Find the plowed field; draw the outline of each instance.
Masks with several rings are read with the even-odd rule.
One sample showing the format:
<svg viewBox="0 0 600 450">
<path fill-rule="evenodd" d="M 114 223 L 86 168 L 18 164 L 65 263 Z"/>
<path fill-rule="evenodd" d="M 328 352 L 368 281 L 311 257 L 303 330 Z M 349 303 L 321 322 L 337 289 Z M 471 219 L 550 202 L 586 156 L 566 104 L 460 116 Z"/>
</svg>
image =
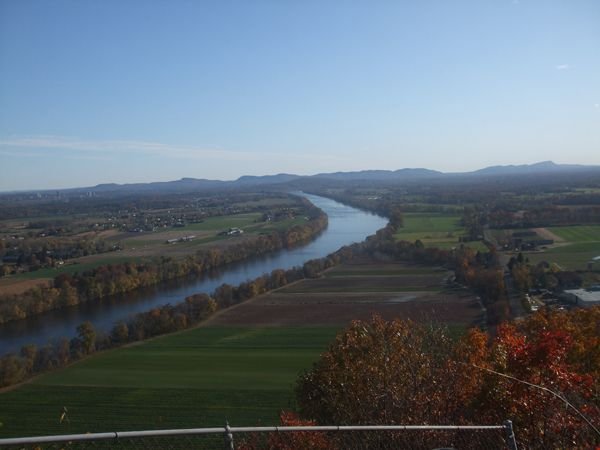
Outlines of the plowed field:
<svg viewBox="0 0 600 450">
<path fill-rule="evenodd" d="M 370 319 L 375 313 L 386 319 L 405 318 L 422 321 L 433 321 L 450 324 L 473 325 L 482 321 L 482 308 L 474 295 L 465 291 L 447 288 L 445 281 L 449 274 L 444 271 L 431 271 L 423 274 L 423 269 L 396 265 L 379 265 L 341 266 L 335 269 L 336 275 L 300 282 L 261 296 L 220 313 L 210 321 L 210 325 L 227 326 L 312 326 L 316 325 L 343 326 L 355 319 Z M 370 271 L 387 274 L 367 276 Z"/>
</svg>

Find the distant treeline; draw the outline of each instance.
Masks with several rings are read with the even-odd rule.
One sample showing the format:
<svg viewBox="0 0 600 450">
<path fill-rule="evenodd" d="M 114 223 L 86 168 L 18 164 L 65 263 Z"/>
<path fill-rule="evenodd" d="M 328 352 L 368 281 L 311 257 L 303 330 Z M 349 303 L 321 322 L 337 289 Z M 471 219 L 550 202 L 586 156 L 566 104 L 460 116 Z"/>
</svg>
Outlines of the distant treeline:
<svg viewBox="0 0 600 450">
<path fill-rule="evenodd" d="M 290 247 L 308 241 L 327 227 L 328 217 L 323 211 L 306 201 L 305 204 L 308 221 L 285 230 L 276 230 L 264 235 L 244 239 L 237 243 L 225 246 L 218 246 L 198 250 L 195 255 L 180 259 L 167 258 L 163 257 L 146 262 L 133 262 L 105 265 L 80 273 L 57 275 L 50 286 L 36 286 L 21 294 L 17 294 L 0 296 L 0 323 L 24 319 L 30 316 L 52 310 L 87 302 L 97 301 L 109 296 L 129 292 L 139 288 L 158 284 L 165 281 L 189 275 L 199 275 L 216 268 L 251 257 Z"/>
<path fill-rule="evenodd" d="M 255 279 L 233 286 L 224 283 L 210 295 L 202 293 L 189 296 L 181 303 L 174 305 L 167 304 L 136 315 L 129 320 L 118 322 L 108 334 L 97 334 L 91 323 L 86 322 L 77 327 L 77 337 L 70 339 L 64 338 L 40 348 L 34 345 L 25 345 L 18 354 L 8 354 L 0 359 L 0 387 L 16 384 L 38 373 L 64 366 L 96 351 L 118 347 L 125 344 L 192 327 L 209 317 L 217 311 L 242 302 L 269 291 L 303 279 L 318 277 L 326 270 L 338 264 L 347 262 L 356 257 L 368 257 L 432 265 L 441 265 L 454 270 L 457 280 L 477 291 L 488 309 L 488 323 L 496 324 L 508 318 L 508 304 L 505 297 L 502 272 L 498 267 L 494 253 L 482 254 L 465 247 L 452 251 L 435 248 L 424 248 L 419 242 L 395 241 L 393 237 L 399 226 L 391 223 L 364 241 L 344 247 L 326 257 L 307 261 L 303 266 L 286 270 L 278 269 Z"/>
<path fill-rule="evenodd" d="M 600 223 L 600 207 L 596 206 L 565 207 L 551 206 L 531 208 L 520 215 L 503 209 L 494 210 L 489 213 L 489 225 L 493 228 L 522 228 L 584 224 L 595 224 Z"/>
<path fill-rule="evenodd" d="M 41 227 L 52 226 L 68 226 L 70 221 L 59 217 L 73 215 L 95 217 L 110 215 L 126 211 L 163 210 L 190 210 L 190 205 L 205 210 L 214 210 L 214 215 L 227 213 L 227 205 L 236 204 L 236 208 L 242 212 L 246 210 L 242 203 L 258 201 L 264 198 L 266 192 L 235 192 L 227 191 L 199 193 L 195 190 L 190 192 L 172 193 L 140 193 L 121 194 L 106 192 L 97 192 L 92 196 L 62 192 L 51 195 L 47 193 L 40 198 L 31 193 L 7 194 L 0 194 L 2 205 L 0 212 L 0 220 L 39 217 L 45 217 L 45 219 L 37 219 L 32 223 Z M 286 198 L 288 194 L 269 192 L 270 197 Z"/>
<path fill-rule="evenodd" d="M 56 262 L 100 253 L 104 253 L 121 249 L 120 244 L 100 239 L 86 238 L 39 238 L 13 239 L 0 242 L 0 263 L 9 261 L 17 267 L 26 266 L 31 271 L 37 270 L 43 267 L 53 266 Z M 0 277 L 11 273 L 11 266 L 3 263 L 0 267 Z"/>
</svg>

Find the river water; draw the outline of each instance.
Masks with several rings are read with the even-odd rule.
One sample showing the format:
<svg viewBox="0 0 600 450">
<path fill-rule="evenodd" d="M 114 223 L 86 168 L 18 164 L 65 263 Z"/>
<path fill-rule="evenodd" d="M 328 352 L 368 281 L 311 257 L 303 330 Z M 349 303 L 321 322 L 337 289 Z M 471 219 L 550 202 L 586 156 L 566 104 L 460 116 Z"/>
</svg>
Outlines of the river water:
<svg viewBox="0 0 600 450">
<path fill-rule="evenodd" d="M 91 304 L 83 304 L 57 311 L 52 311 L 23 320 L 0 325 L 0 355 L 18 350 L 25 344 L 33 343 L 39 346 L 62 337 L 71 337 L 76 334 L 75 329 L 80 323 L 90 320 L 98 331 L 108 331 L 118 320 L 123 320 L 136 313 L 145 311 L 159 305 L 180 303 L 186 296 L 201 292 L 211 293 L 219 286 L 224 283 L 236 285 L 278 268 L 286 269 L 301 265 L 307 260 L 324 257 L 345 245 L 362 241 L 367 237 L 386 225 L 387 219 L 342 204 L 327 198 L 306 194 L 302 194 L 329 216 L 328 228 L 314 240 L 304 246 L 288 250 L 283 250 L 226 266 L 212 274 L 200 277 L 193 277 L 175 280 L 160 285 L 113 297 Z"/>
</svg>

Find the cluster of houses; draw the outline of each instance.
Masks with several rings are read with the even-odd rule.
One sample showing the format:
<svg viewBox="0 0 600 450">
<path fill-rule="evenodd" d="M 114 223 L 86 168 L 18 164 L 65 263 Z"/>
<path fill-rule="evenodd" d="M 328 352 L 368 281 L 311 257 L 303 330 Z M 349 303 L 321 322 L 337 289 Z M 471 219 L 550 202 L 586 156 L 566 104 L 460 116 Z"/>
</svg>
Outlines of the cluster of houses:
<svg viewBox="0 0 600 450">
<path fill-rule="evenodd" d="M 539 237 L 535 231 L 528 230 L 524 231 L 513 232 L 510 239 L 510 242 L 506 242 L 503 247 L 507 250 L 522 251 L 535 251 L 540 247 L 554 244 L 554 240 L 550 239 L 543 239 Z"/>
</svg>

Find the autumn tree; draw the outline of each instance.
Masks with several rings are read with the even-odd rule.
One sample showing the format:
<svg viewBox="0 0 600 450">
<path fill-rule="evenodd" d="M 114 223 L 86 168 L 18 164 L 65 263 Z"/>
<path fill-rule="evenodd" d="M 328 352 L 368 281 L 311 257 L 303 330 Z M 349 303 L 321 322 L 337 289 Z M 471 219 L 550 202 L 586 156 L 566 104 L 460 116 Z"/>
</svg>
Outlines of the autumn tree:
<svg viewBox="0 0 600 450">
<path fill-rule="evenodd" d="M 91 322 L 87 321 L 81 324 L 77 327 L 78 339 L 80 340 L 84 354 L 88 354 L 95 352 L 96 340 L 96 332 Z"/>
<path fill-rule="evenodd" d="M 499 424 L 508 418 L 513 421 L 518 440 L 523 448 L 592 448 L 600 443 L 600 385 L 600 307 L 563 313 L 543 311 L 515 324 L 503 323 L 493 337 L 479 330 L 471 330 L 458 341 L 449 340 L 443 328 L 398 320 L 387 322 L 376 316 L 371 322 L 356 321 L 338 337 L 312 369 L 301 376 L 295 389 L 301 416 L 321 424 Z M 407 443 L 416 446 L 424 442 Z"/>
<path fill-rule="evenodd" d="M 530 319 L 521 324 L 504 324 L 499 327 L 491 346 L 487 372 L 480 392 L 478 409 L 482 418 L 495 421 L 508 417 L 512 418 L 519 438 L 531 448 L 589 448 L 600 442 L 600 436 L 587 421 L 600 425 L 600 413 L 597 400 L 597 382 L 592 374 L 597 372 L 598 366 L 591 372 L 584 370 L 578 358 L 573 358 L 579 345 L 576 336 L 568 332 L 561 325 L 544 327 L 531 326 Z"/>
<path fill-rule="evenodd" d="M 270 433 L 264 437 L 256 433 L 247 437 L 236 443 L 236 449 L 241 450 L 262 450 L 266 449 L 281 450 L 295 450 L 299 449 L 308 450 L 329 450 L 339 448 L 335 444 L 326 434 L 321 432 L 301 431 L 297 432 L 280 432 Z M 317 424 L 314 421 L 301 419 L 298 415 L 290 411 L 282 411 L 279 418 L 281 426 L 313 426 Z"/>
<path fill-rule="evenodd" d="M 463 369 L 447 364 L 452 348 L 452 342 L 442 327 L 427 327 L 408 321 L 397 320 L 388 322 L 376 316 L 371 322 L 356 321 L 343 333 L 338 336 L 330 348 L 315 365 L 312 370 L 301 376 L 296 389 L 300 412 L 307 418 L 315 419 L 319 423 L 350 424 L 399 424 L 452 423 L 458 416 L 457 406 L 450 396 Z"/>
</svg>

